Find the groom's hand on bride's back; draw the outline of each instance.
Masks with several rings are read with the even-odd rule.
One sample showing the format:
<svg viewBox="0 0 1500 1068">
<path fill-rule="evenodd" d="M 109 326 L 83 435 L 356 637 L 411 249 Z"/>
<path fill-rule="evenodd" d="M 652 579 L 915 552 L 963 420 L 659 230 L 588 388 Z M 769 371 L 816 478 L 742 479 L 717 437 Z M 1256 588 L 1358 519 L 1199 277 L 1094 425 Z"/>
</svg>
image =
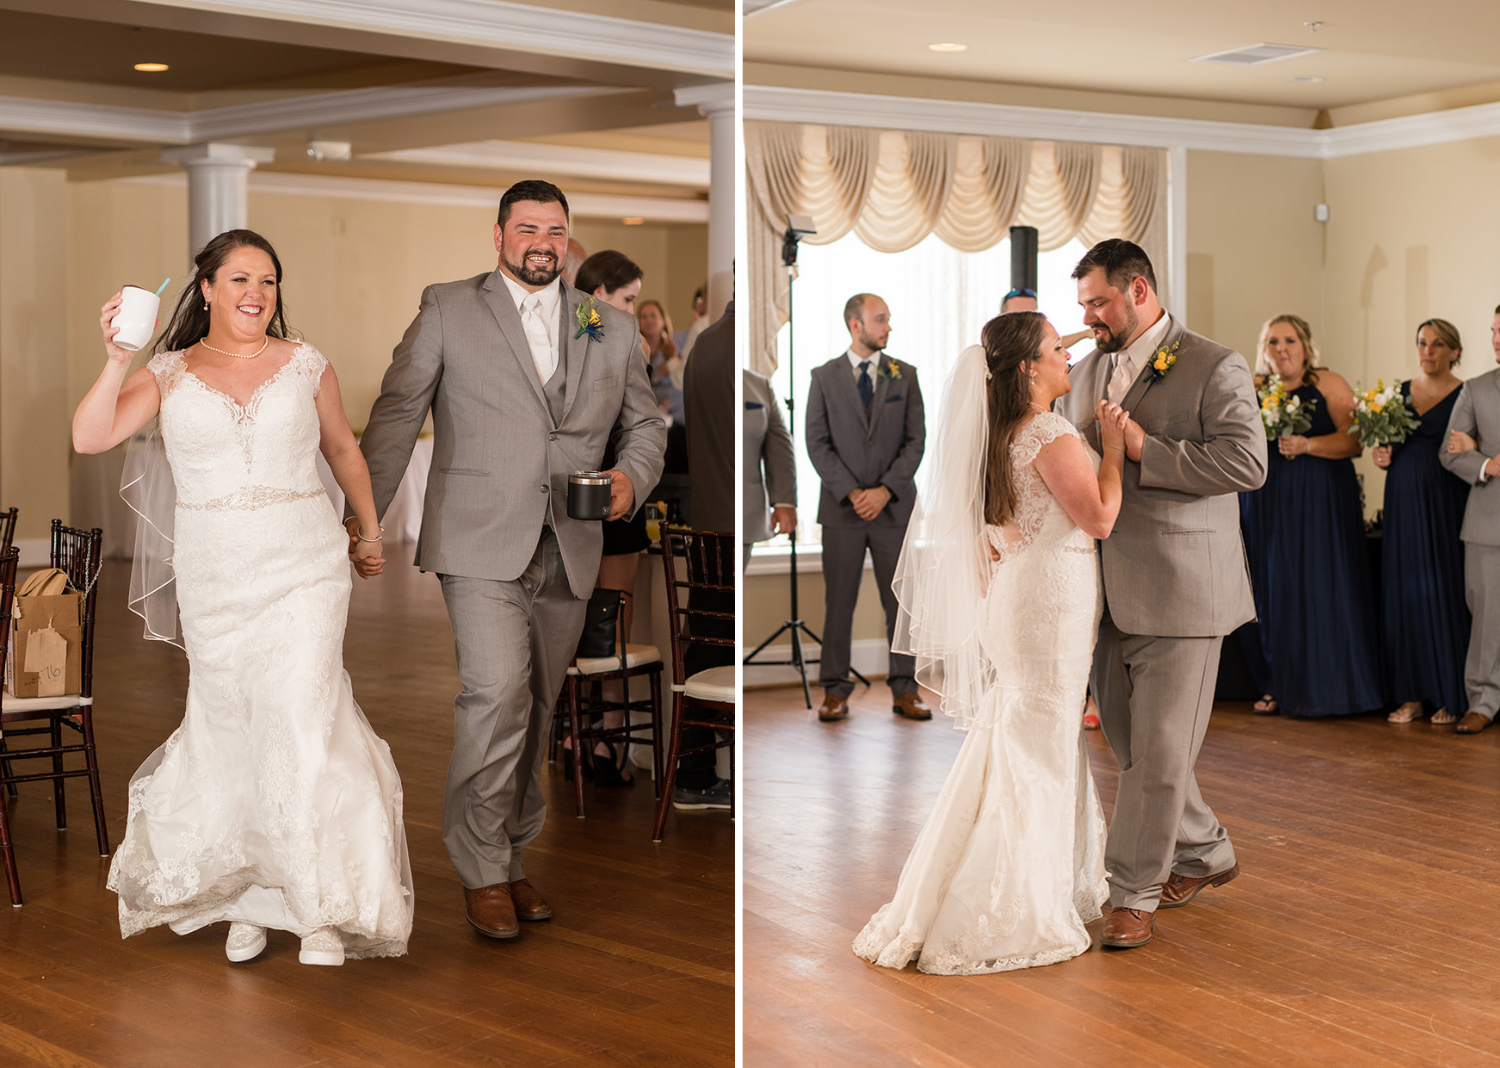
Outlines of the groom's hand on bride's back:
<svg viewBox="0 0 1500 1068">
<path fill-rule="evenodd" d="M 635 492 L 629 477 L 617 469 L 612 469 L 606 472 L 611 478 L 610 512 L 608 518 L 613 521 L 622 518 L 630 511 L 635 499 Z"/>
</svg>

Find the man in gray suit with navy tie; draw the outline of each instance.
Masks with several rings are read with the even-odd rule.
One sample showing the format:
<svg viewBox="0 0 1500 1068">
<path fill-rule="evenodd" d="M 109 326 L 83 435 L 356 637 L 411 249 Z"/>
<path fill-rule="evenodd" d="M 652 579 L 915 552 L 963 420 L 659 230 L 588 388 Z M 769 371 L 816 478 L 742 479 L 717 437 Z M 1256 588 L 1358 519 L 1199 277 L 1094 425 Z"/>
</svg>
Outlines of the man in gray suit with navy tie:
<svg viewBox="0 0 1500 1068">
<path fill-rule="evenodd" d="M 567 516 L 569 474 L 597 468 L 612 444 L 610 519 L 631 516 L 662 471 L 666 432 L 644 370 L 635 318 L 579 292 L 560 278 L 569 240 L 569 211 L 562 191 L 544 181 L 524 181 L 506 190 L 493 232 L 500 265 L 488 274 L 426 288 L 419 312 L 395 351 L 361 441 L 380 514 L 393 498 L 426 415 L 433 414 L 434 448 L 415 565 L 439 575 L 453 630 L 462 691 L 454 702 L 455 742 L 445 790 L 443 839 L 464 887 L 466 918 L 480 933 L 493 938 L 515 938 L 519 920 L 548 920 L 553 911 L 527 878 L 521 852 L 540 833 L 546 813 L 539 780 L 550 716 L 579 638 L 602 554 L 601 523 Z"/>
<path fill-rule="evenodd" d="M 874 294 L 856 294 L 846 304 L 843 317 L 852 339 L 848 351 L 812 371 L 806 418 L 807 449 L 822 482 L 818 518 L 822 528 L 822 564 L 825 587 L 825 612 L 820 659 L 820 682 L 825 692 L 818 719 L 828 723 L 846 718 L 853 683 L 849 676 L 853 616 L 862 579 L 866 551 L 870 553 L 885 614 L 888 644 L 893 636 L 897 609 L 892 580 L 916 497 L 915 474 L 925 447 L 924 409 L 915 367 L 883 354 L 890 330 L 888 305 Z M 895 714 L 914 720 L 931 719 L 931 711 L 920 701 L 913 657 L 891 653 L 887 677 Z"/>
</svg>

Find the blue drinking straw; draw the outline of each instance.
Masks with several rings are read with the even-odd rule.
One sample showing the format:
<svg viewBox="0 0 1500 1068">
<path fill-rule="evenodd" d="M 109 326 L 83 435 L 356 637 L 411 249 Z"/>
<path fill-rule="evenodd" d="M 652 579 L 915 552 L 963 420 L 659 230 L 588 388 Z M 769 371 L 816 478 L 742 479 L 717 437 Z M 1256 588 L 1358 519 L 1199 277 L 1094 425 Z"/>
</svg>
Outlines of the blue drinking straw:
<svg viewBox="0 0 1500 1068">
<path fill-rule="evenodd" d="M 169 276 L 163 282 L 157 290 L 155 295 L 159 297 L 171 280 Z"/>
</svg>

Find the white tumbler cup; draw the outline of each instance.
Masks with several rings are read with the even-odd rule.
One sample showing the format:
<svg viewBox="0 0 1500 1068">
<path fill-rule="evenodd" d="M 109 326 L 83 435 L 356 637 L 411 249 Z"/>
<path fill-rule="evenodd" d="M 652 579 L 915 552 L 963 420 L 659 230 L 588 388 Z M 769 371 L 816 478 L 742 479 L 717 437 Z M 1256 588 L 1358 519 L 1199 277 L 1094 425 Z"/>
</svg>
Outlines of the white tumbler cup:
<svg viewBox="0 0 1500 1068">
<path fill-rule="evenodd" d="M 119 330 L 114 339 L 114 344 L 128 351 L 137 351 L 149 342 L 154 332 L 160 304 L 160 298 L 150 291 L 127 284 L 122 291 L 122 304 L 111 324 Z"/>
</svg>

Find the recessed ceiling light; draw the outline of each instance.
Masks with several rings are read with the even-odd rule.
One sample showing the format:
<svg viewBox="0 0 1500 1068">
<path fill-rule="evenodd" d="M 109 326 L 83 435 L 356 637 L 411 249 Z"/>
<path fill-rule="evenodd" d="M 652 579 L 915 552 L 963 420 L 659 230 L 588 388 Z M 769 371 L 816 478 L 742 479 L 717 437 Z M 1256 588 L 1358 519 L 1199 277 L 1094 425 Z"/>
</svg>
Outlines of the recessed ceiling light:
<svg viewBox="0 0 1500 1068">
<path fill-rule="evenodd" d="M 632 226 L 643 225 L 645 221 L 643 217 L 625 217 L 620 221 L 625 225 Z"/>
<path fill-rule="evenodd" d="M 968 45 L 959 43 L 947 42 L 928 44 L 929 50 L 937 52 L 962 52 L 968 50 Z"/>
<path fill-rule="evenodd" d="M 134 64 L 134 70 L 142 72 L 166 72 L 169 68 L 168 64 L 156 62 L 143 62 Z"/>
<path fill-rule="evenodd" d="M 1288 78 L 1288 81 L 1297 84 L 1308 84 L 1321 83 L 1324 79 L 1322 76 L 1312 75 L 1306 76 L 1293 76 Z"/>
</svg>

